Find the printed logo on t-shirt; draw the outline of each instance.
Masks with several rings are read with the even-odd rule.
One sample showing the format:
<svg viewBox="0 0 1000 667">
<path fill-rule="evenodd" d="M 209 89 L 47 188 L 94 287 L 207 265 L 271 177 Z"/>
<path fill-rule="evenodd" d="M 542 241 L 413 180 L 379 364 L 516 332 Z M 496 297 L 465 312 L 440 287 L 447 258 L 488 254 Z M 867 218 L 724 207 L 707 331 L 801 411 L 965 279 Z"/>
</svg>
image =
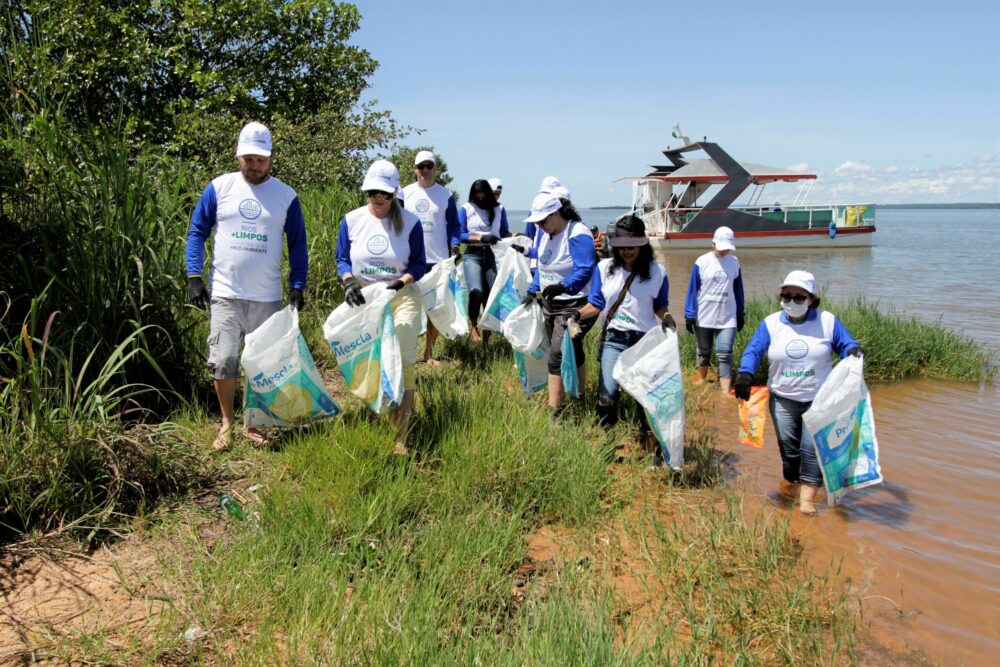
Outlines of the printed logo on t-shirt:
<svg viewBox="0 0 1000 667">
<path fill-rule="evenodd" d="M 627 292 L 622 302 L 622 306 L 628 306 L 632 304 L 633 298 L 631 292 Z"/>
<path fill-rule="evenodd" d="M 247 219 L 256 219 L 261 215 L 262 209 L 261 205 L 254 199 L 246 199 L 241 201 L 238 208 L 241 216 Z"/>
<path fill-rule="evenodd" d="M 724 283 L 728 281 L 728 274 L 724 271 L 720 270 L 715 273 L 712 278 L 712 281 L 716 283 Z"/>
<path fill-rule="evenodd" d="M 418 213 L 426 213 L 430 208 L 430 203 L 428 199 L 422 198 L 415 203 L 415 208 Z"/>
<path fill-rule="evenodd" d="M 553 253 L 551 249 L 547 249 L 541 257 L 539 261 L 543 264 L 547 264 L 551 261 Z"/>
<path fill-rule="evenodd" d="M 792 359 L 799 359 L 803 358 L 808 354 L 809 348 L 808 344 L 803 339 L 794 339 L 786 345 L 785 351 L 788 357 Z"/>
<path fill-rule="evenodd" d="M 389 241 L 387 237 L 383 235 L 374 235 L 369 240 L 367 244 L 367 248 L 370 253 L 374 255 L 380 255 L 385 253 L 389 247 Z"/>
</svg>

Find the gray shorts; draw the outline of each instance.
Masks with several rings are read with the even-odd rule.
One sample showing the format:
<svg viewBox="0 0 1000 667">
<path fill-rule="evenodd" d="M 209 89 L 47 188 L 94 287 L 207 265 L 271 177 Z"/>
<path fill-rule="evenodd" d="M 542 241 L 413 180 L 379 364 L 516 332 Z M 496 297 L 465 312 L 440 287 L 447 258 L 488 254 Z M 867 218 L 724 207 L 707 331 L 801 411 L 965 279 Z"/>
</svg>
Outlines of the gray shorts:
<svg viewBox="0 0 1000 667">
<path fill-rule="evenodd" d="M 257 328 L 271 316 L 283 307 L 283 301 L 261 302 L 232 298 L 222 298 L 212 297 L 210 309 L 210 331 L 208 342 L 209 347 L 207 365 L 211 370 L 212 377 L 217 380 L 237 378 L 238 370 L 239 347 L 243 337 Z"/>
</svg>

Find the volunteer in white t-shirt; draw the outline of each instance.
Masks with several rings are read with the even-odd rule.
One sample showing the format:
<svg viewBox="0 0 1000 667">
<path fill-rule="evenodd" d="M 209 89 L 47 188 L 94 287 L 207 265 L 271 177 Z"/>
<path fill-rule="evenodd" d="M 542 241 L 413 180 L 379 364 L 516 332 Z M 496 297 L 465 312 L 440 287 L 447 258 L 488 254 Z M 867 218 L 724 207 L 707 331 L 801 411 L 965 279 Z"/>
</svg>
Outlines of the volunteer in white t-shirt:
<svg viewBox="0 0 1000 667">
<path fill-rule="evenodd" d="M 600 423 L 608 428 L 618 422 L 619 385 L 611 373 L 622 352 L 636 344 L 651 328 L 659 326 L 676 330 L 676 324 L 668 309 L 669 282 L 666 270 L 655 260 L 641 218 L 627 213 L 609 225 L 607 237 L 611 247 L 611 257 L 600 261 L 594 274 L 587 304 L 573 316 L 580 322 L 604 313 L 605 323 L 599 343 L 598 356 L 600 362 L 597 411 Z M 653 465 L 663 465 L 662 453 L 646 419 L 644 411 L 639 409 L 640 425 L 647 448 L 653 455 Z"/>
<path fill-rule="evenodd" d="M 308 256 L 305 225 L 299 200 L 293 189 L 270 175 L 272 163 L 272 141 L 270 131 L 261 123 L 251 122 L 244 126 L 239 135 L 236 153 L 240 170 L 217 177 L 205 188 L 193 213 L 186 242 L 187 299 L 200 308 L 210 301 L 210 326 L 208 361 L 222 415 L 221 429 L 213 445 L 214 449 L 226 449 L 232 438 L 239 347 L 243 337 L 254 330 L 282 307 L 281 265 L 283 240 L 287 240 L 289 263 L 289 303 L 300 310 L 304 304 L 303 294 L 308 272 Z M 213 237 L 211 297 L 202 278 L 205 241 Z M 266 435 L 252 426 L 245 433 L 253 445 L 267 444 Z"/>
<path fill-rule="evenodd" d="M 406 210 L 413 212 L 420 220 L 424 235 L 425 250 L 428 272 L 437 263 L 459 253 L 459 228 L 455 202 L 447 188 L 436 182 L 437 168 L 437 160 L 431 151 L 423 150 L 416 153 L 413 168 L 417 180 L 402 189 L 403 199 Z M 440 365 L 433 357 L 433 348 L 439 333 L 433 323 L 428 318 L 425 342 L 424 362 L 436 367 Z"/>
<path fill-rule="evenodd" d="M 800 510 L 807 514 L 815 514 L 814 499 L 822 478 L 813 442 L 803 425 L 802 416 L 809 408 L 823 382 L 832 370 L 832 352 L 842 358 L 849 355 L 861 356 L 861 347 L 833 314 L 819 309 L 820 299 L 816 295 L 814 275 L 797 269 L 789 273 L 780 287 L 781 310 L 766 317 L 755 331 L 744 352 L 735 384 L 735 394 L 738 399 L 749 400 L 752 381 L 757 368 L 765 353 L 769 361 L 768 386 L 770 390 L 770 410 L 783 464 L 783 493 L 790 494 L 796 484 L 800 484 L 799 495 Z"/>
<path fill-rule="evenodd" d="M 722 393 L 728 393 L 731 386 L 733 346 L 736 334 L 744 325 L 744 293 L 740 262 L 730 251 L 735 250 L 733 230 L 723 225 L 715 231 L 712 251 L 698 257 L 693 266 L 685 306 L 686 329 L 696 335 L 698 350 L 698 382 L 704 382 L 711 360 L 713 338 L 719 366 L 718 371 Z"/>
<path fill-rule="evenodd" d="M 461 240 L 466 243 L 466 252 L 462 263 L 469 292 L 469 315 L 472 326 L 469 334 L 475 342 L 488 342 L 490 331 L 484 331 L 481 338 L 476 326 L 481 308 L 487 301 L 497 274 L 497 262 L 491 246 L 511 235 L 504 207 L 496 202 L 493 190 L 488 181 L 479 178 L 470 186 L 469 201 L 459 209 L 458 216 Z"/>
<path fill-rule="evenodd" d="M 355 308 L 365 302 L 360 288 L 381 281 L 398 293 L 391 303 L 403 364 L 404 395 L 400 406 L 390 417 L 397 430 L 395 453 L 405 455 L 408 420 L 413 408 L 416 384 L 415 370 L 422 306 L 414 283 L 427 273 L 423 229 L 417 216 L 403 208 L 395 195 L 399 181 L 399 172 L 393 164 L 385 160 L 377 160 L 369 168 L 361 188 L 368 196 L 368 204 L 346 214 L 340 224 L 336 253 L 338 272 L 344 284 L 346 302 Z"/>
<path fill-rule="evenodd" d="M 553 194 L 568 201 L 571 201 L 569 190 L 562 186 L 560 179 L 555 176 L 546 176 L 542 180 L 537 194 Z M 525 227 L 525 235 L 532 239 L 532 246 L 529 251 L 525 253 L 532 261 L 532 269 L 534 266 L 534 260 L 537 256 L 536 249 L 537 251 L 536 241 L 538 237 L 538 230 L 535 223 L 528 221 Z"/>
<path fill-rule="evenodd" d="M 573 315 L 586 304 L 596 261 L 593 238 L 570 202 L 555 195 L 542 193 L 536 196 L 532 203 L 531 212 L 525 221 L 537 224 L 539 231 L 537 244 L 538 260 L 524 303 L 533 302 L 540 291 L 542 298 L 541 302 L 547 333 L 550 338 L 550 349 L 548 357 L 548 402 L 555 415 L 559 413 L 565 394 L 561 374 L 563 332 L 568 318 Z M 582 390 L 586 385 L 583 338 L 597 319 L 580 320 L 580 332 L 572 341 L 578 369 L 579 385 Z"/>
</svg>

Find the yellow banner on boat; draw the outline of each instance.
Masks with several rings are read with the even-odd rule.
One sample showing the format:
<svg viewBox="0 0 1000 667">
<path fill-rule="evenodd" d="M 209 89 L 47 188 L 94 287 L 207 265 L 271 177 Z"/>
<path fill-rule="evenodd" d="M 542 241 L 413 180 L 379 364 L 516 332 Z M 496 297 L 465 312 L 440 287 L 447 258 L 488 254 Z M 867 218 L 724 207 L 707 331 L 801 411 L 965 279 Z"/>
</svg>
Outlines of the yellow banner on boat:
<svg viewBox="0 0 1000 667">
<path fill-rule="evenodd" d="M 868 207 L 864 205 L 860 205 L 858 206 L 847 206 L 845 214 L 845 226 L 850 227 L 859 226 L 863 224 L 863 217 Z"/>
</svg>

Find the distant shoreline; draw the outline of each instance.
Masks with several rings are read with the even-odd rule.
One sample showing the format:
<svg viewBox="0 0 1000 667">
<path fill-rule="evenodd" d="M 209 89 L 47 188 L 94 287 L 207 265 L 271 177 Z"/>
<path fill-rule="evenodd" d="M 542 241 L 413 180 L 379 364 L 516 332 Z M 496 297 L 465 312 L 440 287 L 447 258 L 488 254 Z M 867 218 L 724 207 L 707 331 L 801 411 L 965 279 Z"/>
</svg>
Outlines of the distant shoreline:
<svg viewBox="0 0 1000 667">
<path fill-rule="evenodd" d="M 992 203 L 982 202 L 984 203 L 958 203 L 890 204 L 875 204 L 878 208 L 889 209 L 1000 209 L 1000 202 Z M 586 207 L 592 210 L 605 210 L 628 209 L 632 207 L 625 205 L 619 206 L 598 206 Z"/>
</svg>

